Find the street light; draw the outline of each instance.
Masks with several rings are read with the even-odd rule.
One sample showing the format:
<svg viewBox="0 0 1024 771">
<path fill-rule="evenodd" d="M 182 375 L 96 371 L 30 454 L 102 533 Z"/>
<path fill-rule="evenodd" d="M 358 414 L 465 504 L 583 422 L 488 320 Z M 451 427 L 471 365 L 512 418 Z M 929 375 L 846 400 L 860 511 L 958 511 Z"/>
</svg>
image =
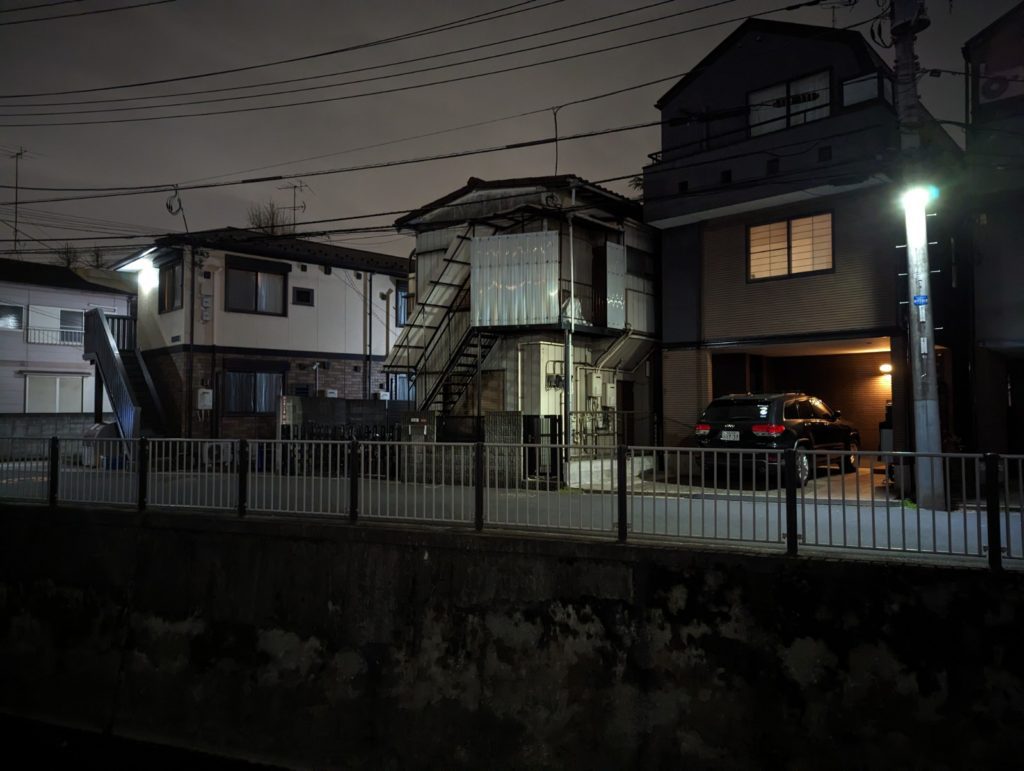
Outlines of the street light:
<svg viewBox="0 0 1024 771">
<path fill-rule="evenodd" d="M 917 453 L 936 454 L 942 452 L 934 346 L 933 320 L 929 312 L 930 292 L 927 227 L 927 205 L 937 198 L 938 190 L 933 187 L 917 186 L 907 190 L 901 198 L 905 216 L 909 301 L 908 338 L 914 417 L 915 449 Z M 919 507 L 934 509 L 945 509 L 944 477 L 941 459 L 919 457 L 915 465 L 917 500 Z"/>
</svg>

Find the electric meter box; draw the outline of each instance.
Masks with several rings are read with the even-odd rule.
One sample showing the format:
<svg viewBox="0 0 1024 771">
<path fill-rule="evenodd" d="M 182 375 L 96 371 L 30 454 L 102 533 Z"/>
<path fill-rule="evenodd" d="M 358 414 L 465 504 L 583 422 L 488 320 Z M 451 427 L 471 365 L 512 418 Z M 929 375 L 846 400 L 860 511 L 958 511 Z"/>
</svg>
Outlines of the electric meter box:
<svg viewBox="0 0 1024 771">
<path fill-rule="evenodd" d="M 196 409 L 202 411 L 213 410 L 213 390 L 208 388 L 197 388 Z"/>
</svg>

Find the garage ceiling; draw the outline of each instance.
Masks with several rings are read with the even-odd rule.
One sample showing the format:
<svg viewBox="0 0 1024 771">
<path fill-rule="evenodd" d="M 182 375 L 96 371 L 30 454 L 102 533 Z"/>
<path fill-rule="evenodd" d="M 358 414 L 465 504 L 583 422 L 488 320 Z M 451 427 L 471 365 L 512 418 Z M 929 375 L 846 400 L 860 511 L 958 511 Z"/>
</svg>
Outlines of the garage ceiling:
<svg viewBox="0 0 1024 771">
<path fill-rule="evenodd" d="M 742 344 L 712 348 L 716 352 L 745 353 L 756 355 L 773 357 L 839 355 L 886 352 L 890 351 L 889 337 L 875 337 L 853 339 L 755 345 Z"/>
</svg>

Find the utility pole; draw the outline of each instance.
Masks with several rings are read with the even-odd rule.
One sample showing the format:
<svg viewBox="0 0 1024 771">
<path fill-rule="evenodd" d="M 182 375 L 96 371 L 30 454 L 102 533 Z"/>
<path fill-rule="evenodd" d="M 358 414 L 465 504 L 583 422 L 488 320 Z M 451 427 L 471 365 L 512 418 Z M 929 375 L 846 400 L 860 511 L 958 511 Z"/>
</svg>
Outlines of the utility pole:
<svg viewBox="0 0 1024 771">
<path fill-rule="evenodd" d="M 569 276 L 570 290 L 566 311 L 563 320 L 565 324 L 564 343 L 563 383 L 564 387 L 564 419 L 565 467 L 565 481 L 569 480 L 573 438 L 572 427 L 574 386 L 573 337 L 575 329 L 575 274 L 574 251 L 574 216 L 576 201 L 576 191 L 574 182 L 571 187 L 571 208 L 568 216 L 569 266 L 570 272 Z"/>
<path fill-rule="evenodd" d="M 893 0 L 891 7 L 891 31 L 895 48 L 895 68 L 897 84 L 897 102 L 903 163 L 903 182 L 907 189 L 903 196 L 905 217 L 908 270 L 908 348 L 912 386 L 915 449 L 916 453 L 937 454 L 942 451 L 935 354 L 933 319 L 929 309 L 930 285 L 926 206 L 933 197 L 922 158 L 920 137 L 921 111 L 917 88 L 918 68 L 914 47 L 916 35 L 930 26 L 924 0 Z M 942 459 L 917 456 L 915 464 L 916 502 L 921 508 L 946 509 Z"/>
<path fill-rule="evenodd" d="M 14 209 L 13 242 L 13 250 L 16 259 L 18 252 L 19 228 L 18 229 L 19 206 L 19 173 L 20 159 L 25 153 L 24 147 L 19 147 L 18 151 L 12 156 L 15 161 Z"/>
<path fill-rule="evenodd" d="M 305 212 L 306 208 L 306 201 L 297 204 L 297 194 L 299 191 L 312 190 L 304 181 L 298 181 L 278 187 L 279 190 L 286 190 L 291 189 L 292 193 L 292 205 L 289 207 L 280 207 L 291 210 L 293 221 L 293 231 L 295 230 L 296 224 L 296 215 L 299 210 Z"/>
</svg>

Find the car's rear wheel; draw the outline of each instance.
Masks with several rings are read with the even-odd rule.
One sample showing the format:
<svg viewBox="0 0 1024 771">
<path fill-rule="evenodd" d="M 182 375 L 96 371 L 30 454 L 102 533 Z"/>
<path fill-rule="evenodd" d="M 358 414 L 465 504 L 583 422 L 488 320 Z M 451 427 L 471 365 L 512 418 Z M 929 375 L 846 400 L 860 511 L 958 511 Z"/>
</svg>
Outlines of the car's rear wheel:
<svg viewBox="0 0 1024 771">
<path fill-rule="evenodd" d="M 795 461 L 795 479 L 797 487 L 804 487 L 807 483 L 811 475 L 810 458 L 808 454 L 799 452 L 802 449 L 807 450 L 806 446 L 801 445 L 796 448 L 797 450 Z"/>
<path fill-rule="evenodd" d="M 850 441 L 843 459 L 843 470 L 847 472 L 853 472 L 857 470 L 858 466 L 859 457 L 857 454 L 859 450 L 859 445 L 854 441 Z"/>
</svg>

